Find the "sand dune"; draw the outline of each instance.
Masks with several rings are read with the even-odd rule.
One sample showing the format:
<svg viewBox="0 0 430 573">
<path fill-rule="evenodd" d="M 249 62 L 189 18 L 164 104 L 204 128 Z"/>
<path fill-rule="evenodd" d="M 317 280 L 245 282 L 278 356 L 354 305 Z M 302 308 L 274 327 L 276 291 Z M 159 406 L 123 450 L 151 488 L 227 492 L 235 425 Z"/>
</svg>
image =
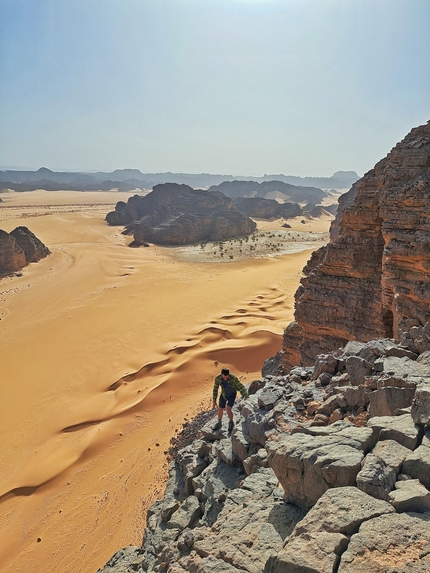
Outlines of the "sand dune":
<svg viewBox="0 0 430 573">
<path fill-rule="evenodd" d="M 164 453 L 172 436 L 198 411 L 210 408 L 213 379 L 223 365 L 229 366 L 245 384 L 258 376 L 264 360 L 280 349 L 282 332 L 293 316 L 293 297 L 304 265 L 312 250 L 277 257 L 219 262 L 185 261 L 175 249 L 152 247 L 148 249 L 128 249 L 131 238 L 121 235 L 121 229 L 106 226 L 104 216 L 119 199 L 127 200 L 127 193 L 34 192 L 6 194 L 0 210 L 0 227 L 9 232 L 18 225 L 25 224 L 52 250 L 52 256 L 24 269 L 21 275 L 0 280 L 0 335 L 2 402 L 1 410 L 0 543 L 0 571 L 39 571 L 41 562 L 47 571 L 94 573 L 120 547 L 141 542 L 145 509 L 162 491 L 166 469 Z M 322 232 L 328 228 L 329 220 L 319 223 Z"/>
</svg>

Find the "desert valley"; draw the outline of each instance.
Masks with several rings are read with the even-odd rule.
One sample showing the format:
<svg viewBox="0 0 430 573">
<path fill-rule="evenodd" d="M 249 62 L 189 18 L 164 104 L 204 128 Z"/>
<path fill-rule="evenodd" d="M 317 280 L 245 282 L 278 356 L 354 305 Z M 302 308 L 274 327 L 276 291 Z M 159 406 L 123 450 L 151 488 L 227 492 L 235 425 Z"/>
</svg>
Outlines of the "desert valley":
<svg viewBox="0 0 430 573">
<path fill-rule="evenodd" d="M 331 213 L 288 219 L 257 220 L 258 229 L 248 241 L 256 248 L 246 253 L 237 240 L 193 246 L 128 248 L 133 238 L 121 233 L 122 227 L 107 226 L 105 218 L 118 201 L 125 201 L 135 193 L 111 191 L 38 191 L 1 193 L 0 227 L 8 233 L 19 226 L 26 226 L 51 250 L 51 255 L 0 280 L 0 333 L 3 379 L 0 508 L 0 571 L 34 571 L 41 562 L 46 570 L 89 573 L 102 566 L 117 549 L 130 544 L 139 545 L 143 535 L 146 509 L 163 491 L 167 473 L 166 452 L 172 437 L 199 412 L 210 409 L 213 379 L 223 364 L 229 366 L 245 384 L 259 377 L 265 359 L 280 351 L 283 330 L 293 317 L 293 296 L 299 284 L 301 271 L 312 251 L 327 242 Z M 338 192 L 328 198 L 327 204 L 337 201 Z"/>
</svg>

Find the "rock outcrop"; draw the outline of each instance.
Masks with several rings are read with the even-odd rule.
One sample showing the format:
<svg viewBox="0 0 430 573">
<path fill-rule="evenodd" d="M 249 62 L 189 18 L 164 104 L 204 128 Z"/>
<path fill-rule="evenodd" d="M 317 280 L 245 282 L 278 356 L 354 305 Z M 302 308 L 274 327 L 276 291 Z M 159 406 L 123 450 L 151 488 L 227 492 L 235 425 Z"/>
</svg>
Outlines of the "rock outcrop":
<svg viewBox="0 0 430 573">
<path fill-rule="evenodd" d="M 429 278 L 430 258 L 430 123 L 416 128 L 367 174 L 352 186 L 351 190 L 339 198 L 339 210 L 331 228 L 330 243 L 314 253 L 304 270 L 305 276 L 296 294 L 295 321 L 285 330 L 282 359 L 287 370 L 297 363 L 311 364 L 319 354 L 341 347 L 349 340 L 367 341 L 374 338 L 389 337 L 401 340 L 404 332 L 413 324 L 419 329 L 430 317 L 430 283 Z"/>
<path fill-rule="evenodd" d="M 290 202 L 280 203 L 273 199 L 267 199 L 258 197 L 250 198 L 241 197 L 235 200 L 235 204 L 239 212 L 250 217 L 262 218 L 263 219 L 278 218 L 282 217 L 286 218 L 290 218 L 302 215 L 303 211 L 299 204 Z"/>
<path fill-rule="evenodd" d="M 19 226 L 10 233 L 8 233 L 0 229 L 0 275 L 4 275 L 17 272 L 28 264 L 33 262 L 37 262 L 50 254 L 49 250 L 27 227 Z"/>
<path fill-rule="evenodd" d="M 111 225 L 126 225 L 126 234 L 134 234 L 134 244 L 149 242 L 165 245 L 182 245 L 200 241 L 214 241 L 241 236 L 250 235 L 256 228 L 256 223 L 236 210 L 234 202 L 222 193 L 199 190 L 195 190 L 185 185 L 172 184 L 156 185 L 152 192 L 145 196 L 133 196 L 126 202 L 118 202 L 114 211 L 109 213 L 106 217 L 107 223 Z"/>
<path fill-rule="evenodd" d="M 280 194 L 283 198 L 293 202 L 312 202 L 319 203 L 328 193 L 317 187 L 311 187 L 296 185 L 277 180 L 269 181 L 263 181 L 260 183 L 253 181 L 233 180 L 235 181 L 225 181 L 215 186 L 209 188 L 209 192 L 221 192 L 227 196 L 235 199 L 239 197 L 258 197 L 263 198 L 270 194 L 276 193 Z"/>
<path fill-rule="evenodd" d="M 172 463 L 164 499 L 155 502 L 148 512 L 147 525 L 142 547 L 132 547 L 119 551 L 103 568 L 103 573 L 138 572 L 198 573 L 221 572 L 277 573 L 294 572 L 319 573 L 338 571 L 348 573 L 424 572 L 430 570 L 430 403 L 428 399 L 430 372 L 429 350 L 414 356 L 391 338 L 366 343 L 350 342 L 341 350 L 319 356 L 313 366 L 295 368 L 283 375 L 266 375 L 249 386 L 250 397 L 234 407 L 235 427 L 230 436 L 224 429 L 212 431 L 213 420 L 202 427 L 195 441 L 179 451 Z M 391 404 L 392 413 L 385 415 L 386 402 L 373 399 L 380 390 L 399 389 Z"/>
</svg>

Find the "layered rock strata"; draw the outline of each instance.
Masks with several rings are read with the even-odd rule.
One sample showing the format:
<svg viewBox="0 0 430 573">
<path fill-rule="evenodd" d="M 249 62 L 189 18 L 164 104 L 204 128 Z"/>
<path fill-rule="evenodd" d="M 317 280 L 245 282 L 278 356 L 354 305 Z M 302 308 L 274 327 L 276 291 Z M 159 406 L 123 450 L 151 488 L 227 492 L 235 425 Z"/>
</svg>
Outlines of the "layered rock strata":
<svg viewBox="0 0 430 573">
<path fill-rule="evenodd" d="M 148 512 L 146 529 L 142 547 L 130 547 L 120 551 L 102 568 L 103 573 L 116 572 L 216 573 L 220 572 L 279 573 L 293 572 L 324 573 L 398 572 L 421 573 L 430 570 L 430 340 L 425 351 L 413 351 L 389 338 L 364 343 L 351 342 L 341 350 L 319 356 L 313 366 L 294 368 L 283 376 L 267 375 L 249 385 L 250 398 L 234 407 L 235 427 L 230 436 L 223 427 L 218 433 L 212 430 L 213 421 L 202 428 L 196 440 L 181 450 L 172 463 L 164 499 L 155 502 Z"/>
<path fill-rule="evenodd" d="M 27 227 L 19 226 L 10 233 L 8 233 L 0 229 L 0 275 L 3 275 L 16 272 L 32 262 L 37 262 L 50 254 L 49 250 Z"/>
<path fill-rule="evenodd" d="M 134 234 L 134 244 L 142 244 L 146 242 L 151 242 L 163 245 L 182 245 L 200 241 L 216 241 L 251 234 L 256 228 L 256 223 L 246 216 L 237 211 L 233 201 L 220 192 L 211 192 L 200 190 L 195 190 L 186 185 L 172 184 L 156 185 L 152 192 L 145 196 L 136 195 L 130 198 L 127 203 L 121 201 L 117 203 L 114 211 L 107 214 L 106 220 L 109 225 L 126 225 L 125 234 Z"/>
<path fill-rule="evenodd" d="M 404 331 L 412 325 L 421 326 L 430 318 L 430 277 L 430 123 L 416 128 L 367 174 L 352 186 L 351 190 L 339 199 L 339 210 L 331 228 L 330 243 L 315 253 L 304 270 L 305 276 L 295 296 L 295 322 L 288 326 L 284 335 L 282 361 L 286 371 L 296 364 L 311 364 L 318 354 L 343 346 L 348 340 L 368 341 L 373 338 L 390 337 L 400 340 Z"/>
</svg>

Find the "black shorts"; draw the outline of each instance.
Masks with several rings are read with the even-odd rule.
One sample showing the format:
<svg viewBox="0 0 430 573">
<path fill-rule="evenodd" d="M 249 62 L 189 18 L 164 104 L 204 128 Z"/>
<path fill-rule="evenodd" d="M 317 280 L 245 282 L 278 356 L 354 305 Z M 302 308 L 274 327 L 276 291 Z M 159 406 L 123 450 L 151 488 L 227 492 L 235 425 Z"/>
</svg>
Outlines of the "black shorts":
<svg viewBox="0 0 430 573">
<path fill-rule="evenodd" d="M 229 395 L 226 400 L 223 395 L 220 396 L 219 403 L 219 407 L 223 409 L 225 408 L 226 404 L 226 402 L 229 407 L 233 407 L 236 397 L 237 393 L 235 391 L 234 393 Z"/>
</svg>

